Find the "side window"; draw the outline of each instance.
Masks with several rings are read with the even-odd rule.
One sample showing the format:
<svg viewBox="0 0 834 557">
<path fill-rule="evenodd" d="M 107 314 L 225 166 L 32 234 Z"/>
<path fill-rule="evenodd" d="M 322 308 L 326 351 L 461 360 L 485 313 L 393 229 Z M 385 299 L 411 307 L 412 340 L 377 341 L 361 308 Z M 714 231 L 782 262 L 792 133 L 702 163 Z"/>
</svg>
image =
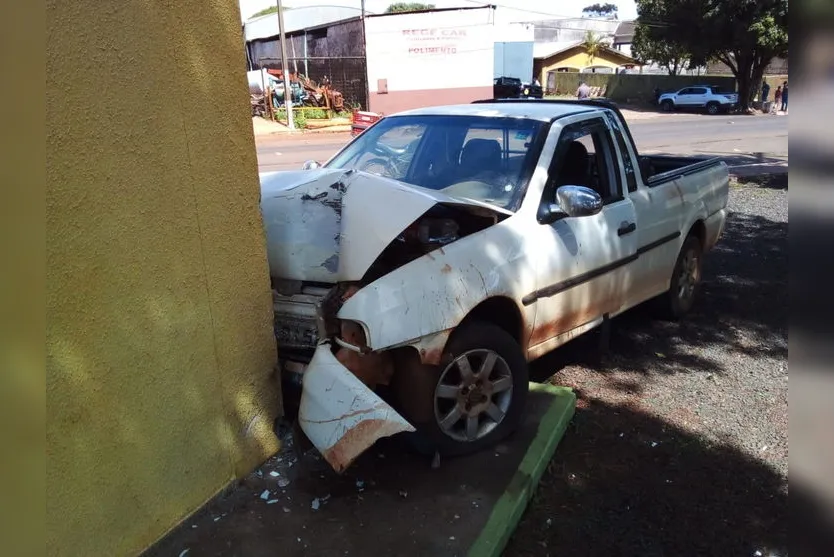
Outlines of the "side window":
<svg viewBox="0 0 834 557">
<path fill-rule="evenodd" d="M 691 88 L 686 88 L 679 91 L 678 95 L 688 95 L 693 94 L 693 89 Z"/>
<path fill-rule="evenodd" d="M 611 136 L 602 118 L 567 126 L 563 131 L 551 168 L 546 196 L 554 195 L 557 188 L 563 185 L 578 185 L 588 187 L 596 191 L 606 204 L 623 199 L 618 163 Z"/>
<path fill-rule="evenodd" d="M 637 181 L 636 174 L 631 155 L 628 149 L 621 126 L 614 115 L 610 113 L 605 113 L 618 147 L 621 154 L 622 163 L 626 178 L 626 184 L 629 192 L 635 192 L 637 189 Z"/>
<path fill-rule="evenodd" d="M 692 88 L 693 94 L 702 95 L 707 94 L 707 90 L 704 88 Z"/>
</svg>

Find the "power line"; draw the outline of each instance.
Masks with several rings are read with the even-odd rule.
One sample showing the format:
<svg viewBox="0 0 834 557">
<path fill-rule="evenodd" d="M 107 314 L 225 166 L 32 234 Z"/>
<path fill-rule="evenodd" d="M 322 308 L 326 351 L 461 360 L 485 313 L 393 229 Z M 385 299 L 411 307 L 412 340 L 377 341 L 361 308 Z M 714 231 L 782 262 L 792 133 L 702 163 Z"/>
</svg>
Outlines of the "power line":
<svg viewBox="0 0 834 557">
<path fill-rule="evenodd" d="M 528 13 L 539 15 L 544 15 L 556 18 L 567 19 L 584 19 L 592 21 L 598 21 L 611 22 L 616 20 L 601 18 L 589 18 L 591 17 L 582 18 L 575 16 L 570 16 L 562 14 L 555 14 L 551 12 L 546 12 L 524 8 L 518 8 L 513 6 L 492 2 L 482 2 L 478 0 L 464 0 L 468 2 L 485 6 L 493 6 Z"/>
<path fill-rule="evenodd" d="M 479 0 L 464 0 L 468 2 L 484 6 L 494 6 L 510 10 L 552 17 L 555 19 L 571 19 L 593 21 L 612 23 L 622 23 L 627 22 L 614 19 L 587 17 L 582 17 L 573 15 L 555 14 L 551 12 L 546 12 L 524 8 L 493 2 L 486 3 Z M 641 21 L 642 25 L 664 27 L 669 25 L 662 23 L 650 23 Z M 637 23 L 637 18 L 632 22 Z"/>
</svg>

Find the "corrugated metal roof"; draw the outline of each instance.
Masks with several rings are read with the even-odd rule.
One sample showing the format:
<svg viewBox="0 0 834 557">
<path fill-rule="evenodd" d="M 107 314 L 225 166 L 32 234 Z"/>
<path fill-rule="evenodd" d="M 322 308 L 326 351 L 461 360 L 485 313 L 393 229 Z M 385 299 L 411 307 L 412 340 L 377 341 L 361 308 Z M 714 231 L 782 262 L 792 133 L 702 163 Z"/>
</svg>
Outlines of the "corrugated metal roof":
<svg viewBox="0 0 834 557">
<path fill-rule="evenodd" d="M 284 33 L 289 33 L 358 17 L 361 13 L 359 9 L 355 8 L 339 6 L 324 6 L 320 7 L 300 7 L 284 11 Z M 273 13 L 248 20 L 244 24 L 244 35 L 245 41 L 249 41 L 274 37 L 279 34 L 277 13 Z"/>
<path fill-rule="evenodd" d="M 631 43 L 632 41 L 635 29 L 635 21 L 624 21 L 617 27 L 614 38 L 614 44 Z"/>
<path fill-rule="evenodd" d="M 355 19 L 361 15 L 361 10 L 357 8 L 340 6 L 321 6 L 317 7 L 301 7 L 285 10 L 284 15 L 284 33 L 289 33 L 322 26 L 346 20 Z M 279 36 L 277 12 L 248 20 L 244 24 L 244 37 L 245 41 L 270 38 Z M 446 8 L 387 14 L 373 14 L 366 11 L 366 17 L 393 17 L 401 15 L 409 15 L 417 13 L 442 12 L 451 11 L 496 9 L 491 5 Z"/>
</svg>

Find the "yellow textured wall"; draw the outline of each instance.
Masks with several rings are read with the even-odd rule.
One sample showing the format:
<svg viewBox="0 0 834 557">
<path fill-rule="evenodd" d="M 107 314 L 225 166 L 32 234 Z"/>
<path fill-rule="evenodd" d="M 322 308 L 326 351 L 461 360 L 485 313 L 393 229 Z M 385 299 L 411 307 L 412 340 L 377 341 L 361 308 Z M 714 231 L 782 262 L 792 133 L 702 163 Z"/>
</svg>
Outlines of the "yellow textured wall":
<svg viewBox="0 0 834 557">
<path fill-rule="evenodd" d="M 49 555 L 132 555 L 144 549 L 236 477 L 241 476 L 278 448 L 270 424 L 280 412 L 280 391 L 273 374 L 275 355 L 265 241 L 259 210 L 257 166 L 249 109 L 240 19 L 236 0 L 153 0 L 121 2 L 47 0 L 47 412 L 47 546 Z"/>
<path fill-rule="evenodd" d="M 616 69 L 623 65 L 623 60 L 612 55 L 604 51 L 600 52 L 592 61 L 586 51 L 580 48 L 575 48 L 541 61 L 541 69 L 539 77 L 540 83 L 546 85 L 546 79 L 548 71 L 554 71 L 558 68 L 565 67 L 574 68 L 578 71 L 590 66 L 605 67 Z"/>
</svg>

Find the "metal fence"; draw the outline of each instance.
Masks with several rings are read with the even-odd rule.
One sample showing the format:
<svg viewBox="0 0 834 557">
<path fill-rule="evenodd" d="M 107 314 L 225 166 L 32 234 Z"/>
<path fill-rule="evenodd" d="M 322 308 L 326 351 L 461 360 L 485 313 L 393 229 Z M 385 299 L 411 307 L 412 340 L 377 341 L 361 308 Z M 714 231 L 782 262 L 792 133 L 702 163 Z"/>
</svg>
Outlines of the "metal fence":
<svg viewBox="0 0 834 557">
<path fill-rule="evenodd" d="M 333 89 L 342 93 L 347 108 L 355 108 L 367 109 L 368 104 L 367 81 L 367 68 L 362 24 L 358 19 L 339 22 L 316 29 L 309 29 L 288 34 L 286 40 L 287 45 L 288 71 L 303 74 L 318 84 L 328 79 Z M 278 37 L 251 41 L 247 45 L 247 53 L 252 69 L 281 69 L 281 47 Z"/>
<path fill-rule="evenodd" d="M 361 57 L 288 58 L 289 72 L 302 74 L 319 84 L 328 79 L 333 89 L 342 93 L 346 108 L 367 108 L 367 92 L 366 88 L 367 76 L 366 58 Z M 282 70 L 280 59 L 269 58 L 258 59 L 256 68 L 278 69 Z"/>
</svg>

